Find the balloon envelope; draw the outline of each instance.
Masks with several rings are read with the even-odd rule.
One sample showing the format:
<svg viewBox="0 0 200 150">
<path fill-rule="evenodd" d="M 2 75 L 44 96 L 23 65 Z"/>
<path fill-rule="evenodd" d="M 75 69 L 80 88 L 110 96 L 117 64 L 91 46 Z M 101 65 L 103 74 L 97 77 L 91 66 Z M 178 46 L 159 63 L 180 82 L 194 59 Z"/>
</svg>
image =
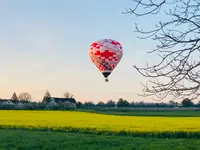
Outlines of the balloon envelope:
<svg viewBox="0 0 200 150">
<path fill-rule="evenodd" d="M 96 41 L 91 44 L 89 50 L 89 56 L 92 61 L 103 75 L 104 75 L 105 78 L 107 78 L 115 68 L 120 61 L 123 55 L 123 50 L 122 45 L 118 42 L 114 40 L 110 39 L 103 39 Z"/>
</svg>

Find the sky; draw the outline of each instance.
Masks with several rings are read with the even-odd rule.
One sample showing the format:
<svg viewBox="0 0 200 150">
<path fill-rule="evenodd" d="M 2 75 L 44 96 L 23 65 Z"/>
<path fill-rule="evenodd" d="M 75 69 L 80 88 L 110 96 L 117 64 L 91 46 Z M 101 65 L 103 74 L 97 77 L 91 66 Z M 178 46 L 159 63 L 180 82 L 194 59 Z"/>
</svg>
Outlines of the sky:
<svg viewBox="0 0 200 150">
<path fill-rule="evenodd" d="M 77 101 L 85 102 L 90 101 L 96 102 L 101 101 L 105 102 L 111 99 L 116 101 L 121 97 L 127 99 L 129 102 L 142 100 L 146 102 L 152 101 L 152 99 L 138 96 L 142 91 L 142 87 L 140 83 L 146 80 L 133 68 L 133 65 L 145 65 L 147 61 L 152 63 L 157 62 L 157 58 L 146 54 L 155 47 L 155 42 L 151 40 L 141 40 L 136 37 L 140 35 L 135 32 L 134 24 L 137 23 L 145 29 L 152 29 L 159 18 L 153 17 L 136 18 L 134 15 L 122 14 L 127 8 L 134 7 L 132 0 L 105 0 L 97 1 L 87 0 L 83 1 L 79 0 L 36 0 L 32 1 L 22 0 L 8 0 L 4 1 L 0 1 L 0 61 L 1 66 L 0 73 L 0 98 L 10 98 L 15 91 L 18 94 L 22 92 L 26 92 L 30 93 L 34 101 L 41 101 L 47 89 L 53 97 L 61 97 L 64 92 L 69 92 L 73 94 Z M 105 38 L 110 38 L 118 41 L 122 44 L 124 53 L 120 62 L 109 77 L 109 82 L 106 82 L 103 76 L 89 58 L 88 51 L 90 44 L 94 41 Z"/>
</svg>

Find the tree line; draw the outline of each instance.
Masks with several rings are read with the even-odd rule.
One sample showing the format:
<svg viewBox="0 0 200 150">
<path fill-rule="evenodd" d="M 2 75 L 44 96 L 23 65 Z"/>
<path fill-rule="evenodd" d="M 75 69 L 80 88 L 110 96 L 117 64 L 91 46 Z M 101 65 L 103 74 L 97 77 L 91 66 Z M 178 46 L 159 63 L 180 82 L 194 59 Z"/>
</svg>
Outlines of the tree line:
<svg viewBox="0 0 200 150">
<path fill-rule="evenodd" d="M 28 92 L 20 93 L 17 97 L 17 93 L 16 95 L 15 91 L 10 99 L 0 99 L 0 109 L 5 109 L 30 110 L 61 110 L 88 109 L 109 108 L 160 108 L 164 108 L 185 107 L 200 107 L 200 100 L 199 102 L 195 104 L 191 99 L 187 98 L 183 99 L 180 103 L 173 101 L 169 101 L 168 103 L 160 102 L 162 103 L 157 103 L 149 102 L 149 103 L 141 101 L 139 102 L 133 102 L 135 101 L 130 102 L 126 99 L 120 98 L 116 101 L 112 100 L 108 100 L 107 102 L 98 101 L 100 102 L 95 103 L 91 101 L 82 102 L 80 101 L 76 101 L 72 94 L 68 92 L 65 92 L 62 97 L 61 100 L 57 101 L 52 101 L 52 97 L 48 90 L 47 90 L 42 100 L 42 101 L 37 102 L 33 101 L 31 96 Z"/>
<path fill-rule="evenodd" d="M 149 108 L 162 107 L 170 108 L 177 107 L 200 107 L 200 100 L 197 104 L 193 103 L 193 101 L 187 98 L 183 99 L 180 104 L 179 102 L 169 101 L 168 103 L 160 102 L 162 103 L 157 103 L 149 102 L 149 103 L 141 101 L 139 102 L 133 102 L 135 101 L 130 102 L 125 99 L 121 98 L 118 98 L 120 99 L 116 102 L 112 100 L 106 101 L 108 102 L 103 102 L 101 101 L 95 104 L 95 103 L 91 101 L 82 103 L 83 102 L 77 102 L 76 106 L 79 108 L 84 108 L 101 107 L 136 107 L 134 108 L 145 107 Z"/>
</svg>

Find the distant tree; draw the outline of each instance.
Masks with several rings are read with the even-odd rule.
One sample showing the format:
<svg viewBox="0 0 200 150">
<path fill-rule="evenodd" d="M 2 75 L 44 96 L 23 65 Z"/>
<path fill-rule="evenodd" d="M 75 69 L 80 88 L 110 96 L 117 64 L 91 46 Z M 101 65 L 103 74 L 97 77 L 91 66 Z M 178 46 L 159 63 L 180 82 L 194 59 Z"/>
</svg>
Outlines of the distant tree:
<svg viewBox="0 0 200 150">
<path fill-rule="evenodd" d="M 135 102 L 133 101 L 132 101 L 129 106 L 132 107 L 136 106 L 135 105 Z"/>
<path fill-rule="evenodd" d="M 92 107 L 96 105 L 91 101 L 87 102 L 84 103 L 84 107 Z"/>
<path fill-rule="evenodd" d="M 77 108 L 81 108 L 83 105 L 83 103 L 79 101 L 76 103 L 76 106 Z"/>
<path fill-rule="evenodd" d="M 105 103 L 101 101 L 99 102 L 98 102 L 96 106 L 103 107 L 105 106 Z"/>
<path fill-rule="evenodd" d="M 183 107 L 192 107 L 194 104 L 190 99 L 186 98 L 181 102 L 181 103 Z"/>
<path fill-rule="evenodd" d="M 45 97 L 51 97 L 51 95 L 48 90 L 47 90 L 45 94 Z"/>
<path fill-rule="evenodd" d="M 13 102 L 17 102 L 18 100 L 18 98 L 15 92 L 14 92 L 11 98 L 11 99 Z"/>
<path fill-rule="evenodd" d="M 24 101 L 28 102 L 32 100 L 32 98 L 30 94 L 26 92 L 22 93 L 21 92 L 18 96 L 18 98 L 20 101 Z"/>
<path fill-rule="evenodd" d="M 129 106 L 129 102 L 126 100 L 122 98 L 120 98 L 117 103 L 117 106 L 120 107 L 128 107 Z"/>
<path fill-rule="evenodd" d="M 135 107 L 145 107 L 147 105 L 142 101 L 138 102 L 135 103 Z"/>
<path fill-rule="evenodd" d="M 116 103 L 114 101 L 110 100 L 106 103 L 107 108 L 108 107 L 115 107 L 116 105 Z"/>
<path fill-rule="evenodd" d="M 171 100 L 169 102 L 169 106 L 176 107 L 178 106 L 178 103 Z"/>
<path fill-rule="evenodd" d="M 73 98 L 73 94 L 69 93 L 70 92 L 66 92 L 63 94 L 64 98 Z"/>
<path fill-rule="evenodd" d="M 48 90 L 47 90 L 44 96 L 42 101 L 43 103 L 47 103 L 51 101 L 51 95 Z"/>
</svg>

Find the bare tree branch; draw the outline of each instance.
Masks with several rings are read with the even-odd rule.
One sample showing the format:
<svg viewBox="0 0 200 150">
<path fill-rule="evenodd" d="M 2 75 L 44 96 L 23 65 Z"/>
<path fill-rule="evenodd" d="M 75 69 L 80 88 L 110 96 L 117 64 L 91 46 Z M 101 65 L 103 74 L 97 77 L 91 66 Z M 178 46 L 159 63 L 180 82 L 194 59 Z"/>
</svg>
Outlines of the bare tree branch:
<svg viewBox="0 0 200 150">
<path fill-rule="evenodd" d="M 149 15 L 159 15 L 163 10 L 166 15 L 171 17 L 171 21 L 160 21 L 157 23 L 155 28 L 149 31 L 144 31 L 138 27 L 136 23 L 136 31 L 144 36 L 138 38 L 142 39 L 146 39 L 150 38 L 155 41 L 158 41 L 156 48 L 147 53 L 156 53 L 162 59 L 159 63 L 151 66 L 141 67 L 134 66 L 135 69 L 143 76 L 149 79 L 147 84 L 142 84 L 144 88 L 143 91 L 144 93 L 140 96 L 150 96 L 155 95 L 161 100 L 169 96 L 173 96 L 175 98 L 182 98 L 186 96 L 191 96 L 193 100 L 198 97 L 200 93 L 199 91 L 200 87 L 200 61 L 199 57 L 200 45 L 200 1 L 198 0 L 133 0 L 135 7 L 132 9 L 126 10 L 125 14 L 132 14 L 137 17 L 141 17 Z"/>
</svg>

